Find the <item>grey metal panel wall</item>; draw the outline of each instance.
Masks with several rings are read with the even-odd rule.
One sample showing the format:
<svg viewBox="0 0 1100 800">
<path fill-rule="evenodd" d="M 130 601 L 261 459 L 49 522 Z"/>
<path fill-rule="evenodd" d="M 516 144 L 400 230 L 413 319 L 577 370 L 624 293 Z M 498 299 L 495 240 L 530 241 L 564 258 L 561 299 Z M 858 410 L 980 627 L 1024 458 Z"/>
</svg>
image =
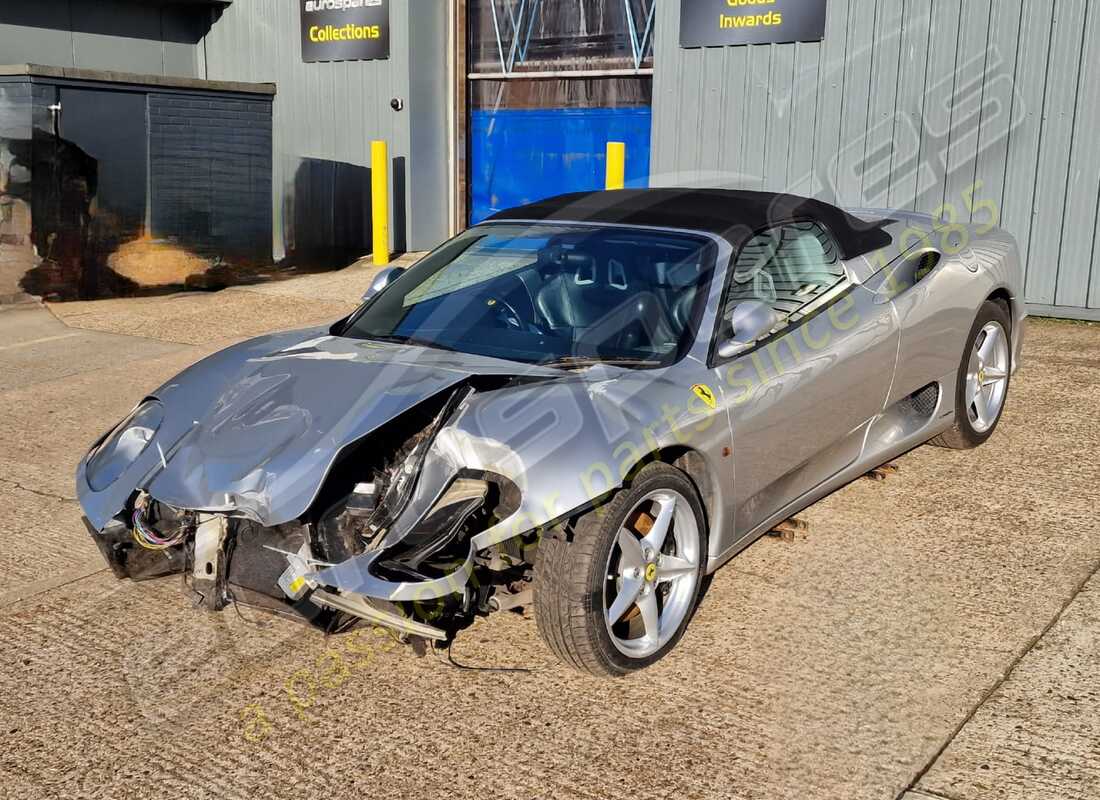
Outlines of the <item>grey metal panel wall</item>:
<svg viewBox="0 0 1100 800">
<path fill-rule="evenodd" d="M 411 118 L 409 147 L 411 156 L 407 166 L 409 215 L 406 226 L 410 240 L 406 249 L 421 250 L 433 248 L 446 238 L 449 231 L 448 153 L 447 132 L 448 97 L 449 89 L 445 65 L 447 25 L 442 3 L 437 0 L 412 0 L 410 7 L 416 14 L 410 26 L 409 57 L 409 90 L 406 112 Z"/>
<path fill-rule="evenodd" d="M 967 222 L 996 221 L 1016 235 L 1027 263 L 1026 296 L 1037 310 L 1069 316 L 1100 317 L 1100 208 L 1100 150 L 1095 133 L 1100 125 L 1100 4 L 1086 0 L 829 0 L 824 42 L 684 50 L 679 47 L 679 2 L 666 0 L 657 6 L 652 159 L 653 185 L 696 183 L 793 191 L 853 205 L 909 208 Z"/>
<path fill-rule="evenodd" d="M 196 6 L 149 4 L 127 0 L 36 0 L 32 2 L 0 2 L 0 64 L 25 63 L 183 77 L 197 77 L 202 55 L 198 47 L 203 31 L 204 10 Z"/>
<path fill-rule="evenodd" d="M 59 18 L 67 20 L 67 5 L 60 0 L 48 0 L 40 5 L 20 4 L 11 8 L 0 7 L 0 61 L 6 64 L 37 63 L 55 66 L 74 66 L 71 30 L 53 28 L 46 24 L 51 17 L 56 21 L 61 13 L 65 15 Z"/>
<path fill-rule="evenodd" d="M 276 258 L 294 251 L 307 226 L 328 226 L 324 239 L 338 239 L 339 205 L 321 195 L 333 188 L 327 179 L 302 181 L 303 170 L 324 170 L 331 164 L 331 175 L 346 175 L 349 193 L 369 180 L 370 140 L 386 139 L 397 175 L 391 185 L 397 210 L 390 233 L 398 249 L 430 248 L 446 237 L 445 104 L 440 100 L 445 73 L 442 6 L 437 0 L 394 0 L 391 4 L 391 57 L 387 60 L 304 64 L 301 59 L 299 0 L 237 0 L 213 25 L 206 37 L 207 79 L 275 82 L 278 91 L 274 104 L 274 233 Z M 405 110 L 396 113 L 389 105 L 395 96 L 405 101 Z M 424 76 L 435 78 L 438 93 L 425 83 Z M 410 132 L 413 124 L 421 128 L 415 138 Z M 410 31 L 410 16 L 416 21 L 417 31 Z M 430 188 L 439 194 L 435 200 L 427 195 Z M 414 206 L 414 194 L 425 199 Z M 403 240 L 406 220 L 409 240 Z"/>
</svg>

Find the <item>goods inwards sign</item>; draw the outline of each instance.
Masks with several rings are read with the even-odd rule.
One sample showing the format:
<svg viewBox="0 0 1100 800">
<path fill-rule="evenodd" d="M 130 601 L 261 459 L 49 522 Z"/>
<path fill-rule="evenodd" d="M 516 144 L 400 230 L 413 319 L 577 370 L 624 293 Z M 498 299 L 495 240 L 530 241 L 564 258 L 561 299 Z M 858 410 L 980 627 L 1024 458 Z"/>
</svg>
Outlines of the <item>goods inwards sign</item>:
<svg viewBox="0 0 1100 800">
<path fill-rule="evenodd" d="M 302 60 L 306 62 L 384 59 L 389 57 L 389 0 L 300 0 Z"/>
<path fill-rule="evenodd" d="M 696 47 L 804 41 L 820 41 L 824 35 L 826 11 L 826 0 L 681 0 L 680 44 L 684 48 Z"/>
</svg>

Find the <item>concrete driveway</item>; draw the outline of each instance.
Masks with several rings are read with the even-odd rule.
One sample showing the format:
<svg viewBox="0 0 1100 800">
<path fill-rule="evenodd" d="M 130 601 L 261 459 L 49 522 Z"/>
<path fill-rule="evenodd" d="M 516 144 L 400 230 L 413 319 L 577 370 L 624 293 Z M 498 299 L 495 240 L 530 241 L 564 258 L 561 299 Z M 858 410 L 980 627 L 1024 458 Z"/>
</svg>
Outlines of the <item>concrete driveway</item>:
<svg viewBox="0 0 1100 800">
<path fill-rule="evenodd" d="M 766 538 L 721 571 L 681 646 L 658 666 L 620 682 L 591 679 L 561 668 L 538 639 L 532 617 L 503 614 L 479 622 L 457 641 L 453 656 L 466 666 L 523 668 L 527 672 L 460 669 L 433 655 L 422 659 L 383 640 L 333 638 L 245 609 L 212 615 L 191 607 L 177 579 L 119 583 L 105 569 L 80 522 L 72 485 L 73 467 L 91 441 L 164 379 L 205 354 L 243 336 L 335 318 L 351 307 L 371 275 L 357 268 L 252 289 L 0 311 L 0 720 L 0 797 L 460 797 L 893 798 L 1091 798 L 1100 796 L 1100 530 L 1097 518 L 1100 373 L 1100 327 L 1035 321 L 1002 426 L 986 447 L 965 454 L 923 447 L 900 460 L 900 473 L 881 484 L 862 479 L 807 511 L 811 532 L 791 543 Z"/>
</svg>

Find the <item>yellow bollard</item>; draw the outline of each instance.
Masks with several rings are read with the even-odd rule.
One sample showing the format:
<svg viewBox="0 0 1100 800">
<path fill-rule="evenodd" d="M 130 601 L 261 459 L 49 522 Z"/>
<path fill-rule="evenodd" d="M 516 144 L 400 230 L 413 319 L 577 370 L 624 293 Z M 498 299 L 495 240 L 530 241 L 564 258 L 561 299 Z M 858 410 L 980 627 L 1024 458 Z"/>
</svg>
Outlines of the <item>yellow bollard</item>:
<svg viewBox="0 0 1100 800">
<path fill-rule="evenodd" d="M 387 265 L 390 259 L 389 244 L 389 219 L 388 173 L 389 163 L 386 141 L 374 140 L 371 144 L 371 166 L 373 261 L 374 265 Z"/>
<path fill-rule="evenodd" d="M 606 170 L 605 189 L 610 190 L 624 189 L 625 177 L 625 165 L 626 147 L 624 142 L 608 141 L 606 148 Z"/>
</svg>

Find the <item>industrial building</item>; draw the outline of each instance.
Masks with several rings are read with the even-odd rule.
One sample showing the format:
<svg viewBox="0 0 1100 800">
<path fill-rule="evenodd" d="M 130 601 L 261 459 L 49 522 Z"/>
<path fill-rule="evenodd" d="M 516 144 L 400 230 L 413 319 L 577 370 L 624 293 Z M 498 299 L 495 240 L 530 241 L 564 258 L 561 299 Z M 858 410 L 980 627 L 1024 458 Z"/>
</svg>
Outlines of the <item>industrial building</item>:
<svg viewBox="0 0 1100 800">
<path fill-rule="evenodd" d="M 1027 261 L 1027 299 L 1034 313 L 1100 320 L 1100 152 L 1095 145 L 1100 105 L 1100 11 L 1083 0 L 81 0 L 42 0 L 0 5 L 0 86 L 0 302 L 25 296 L 94 297 L 182 284 L 203 287 L 263 277 L 281 269 L 317 269 L 343 264 L 371 250 L 370 142 L 388 142 L 391 250 L 424 250 L 496 210 L 564 191 L 602 187 L 606 142 L 625 141 L 627 185 L 710 185 L 792 191 L 848 205 L 914 209 L 941 216 L 945 226 L 966 222 L 1001 225 L 1016 235 Z"/>
</svg>

